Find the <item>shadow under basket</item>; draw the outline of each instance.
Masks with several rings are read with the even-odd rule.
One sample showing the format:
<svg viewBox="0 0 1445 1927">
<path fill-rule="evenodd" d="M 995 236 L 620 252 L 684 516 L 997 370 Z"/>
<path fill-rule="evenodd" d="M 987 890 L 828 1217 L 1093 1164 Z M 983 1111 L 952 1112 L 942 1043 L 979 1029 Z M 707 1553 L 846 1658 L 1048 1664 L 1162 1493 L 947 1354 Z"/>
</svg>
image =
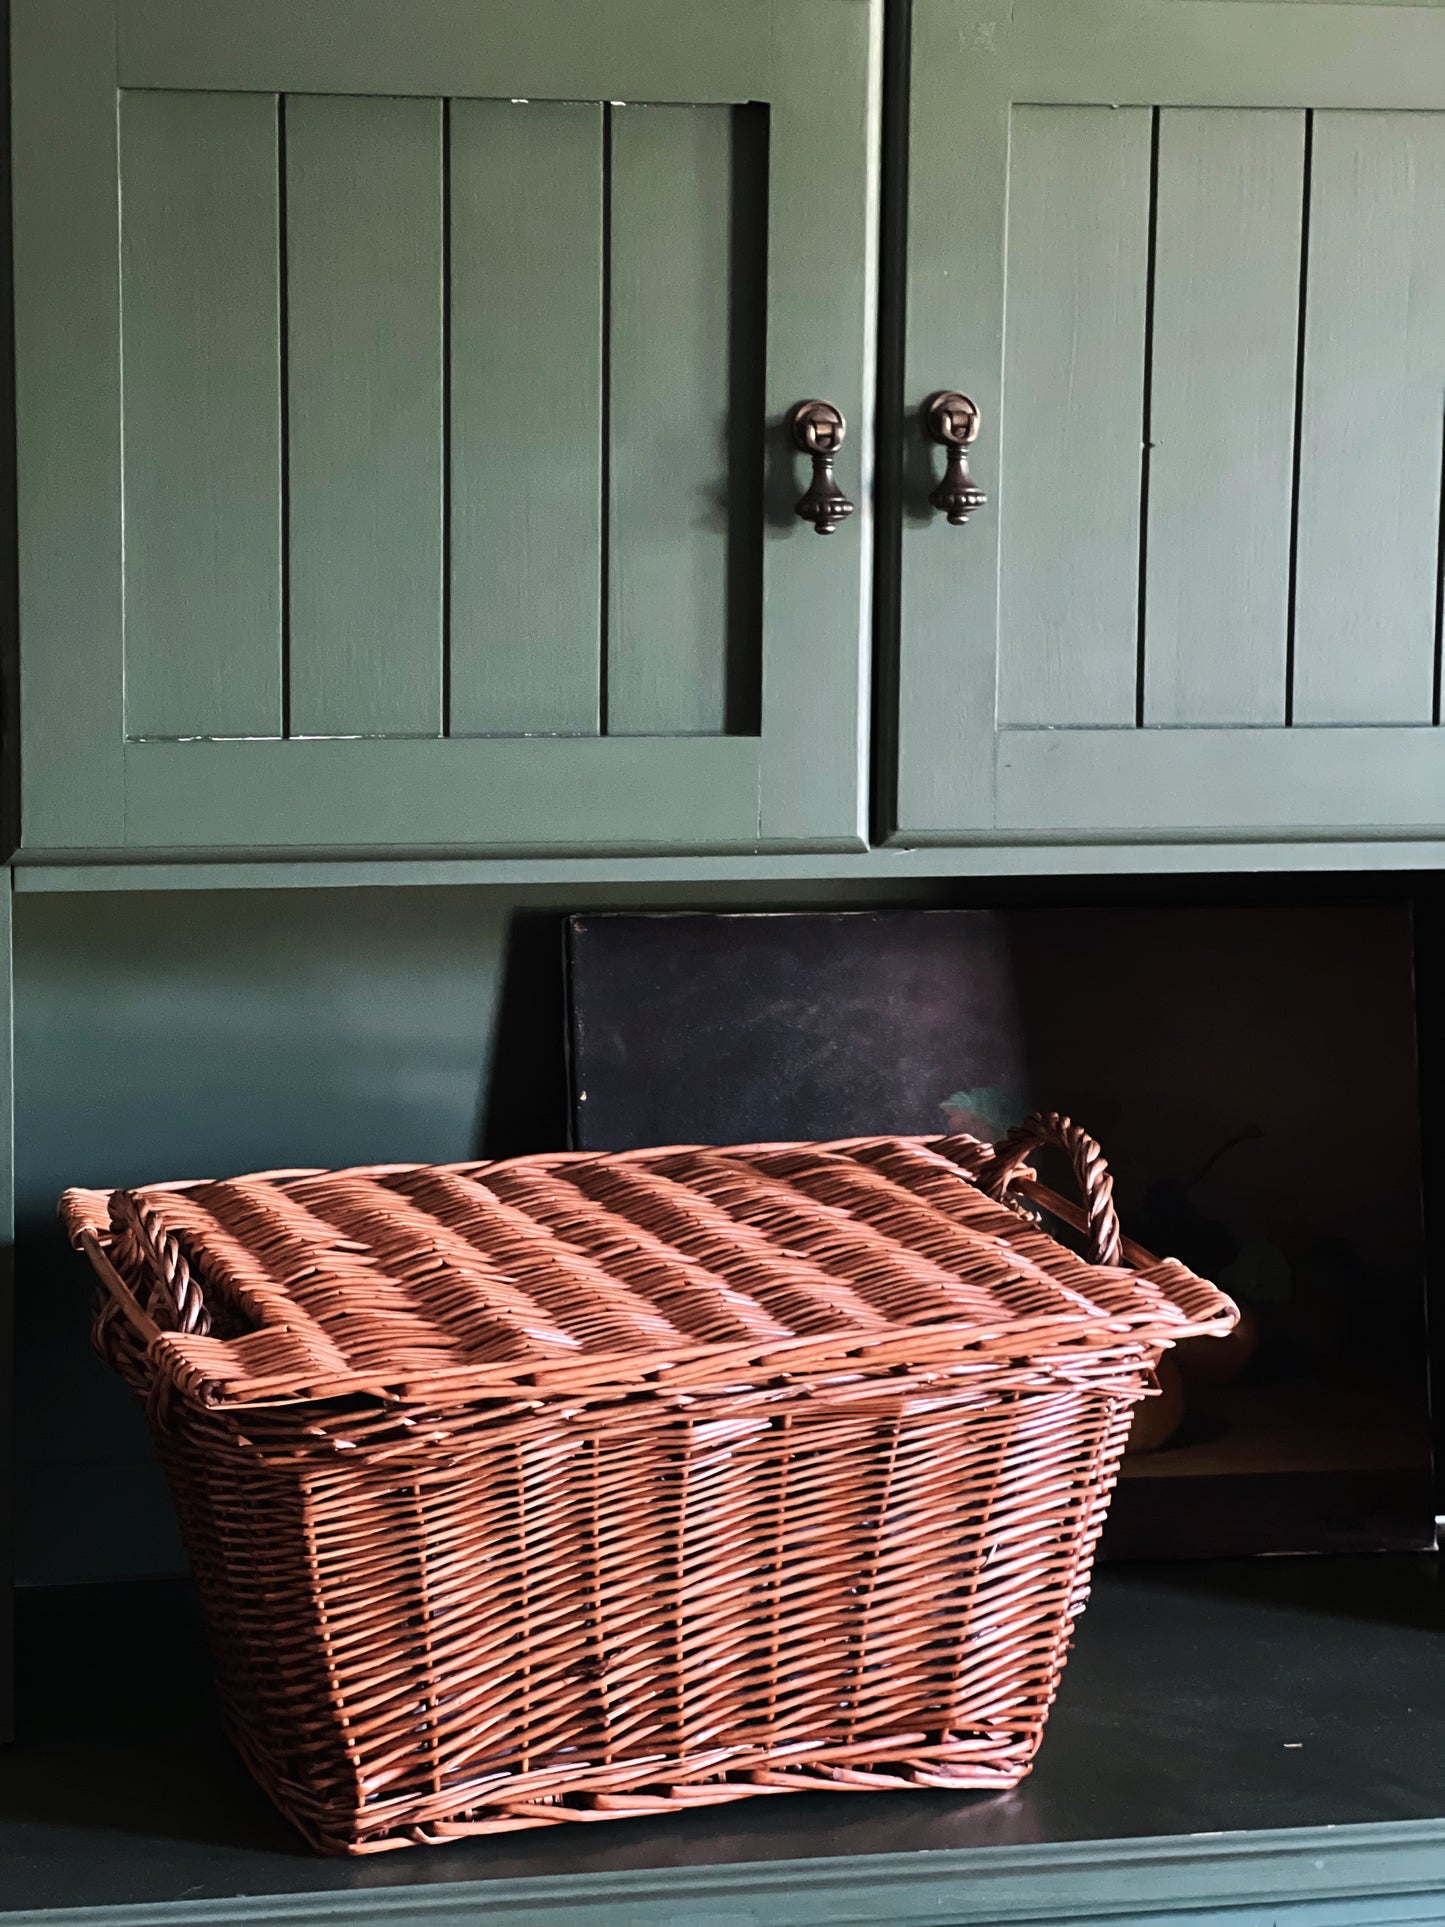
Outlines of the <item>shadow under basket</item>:
<svg viewBox="0 0 1445 1927">
<path fill-rule="evenodd" d="M 67 1192 L 63 1216 L 102 1279 L 97 1343 L 145 1403 L 200 1587 L 231 1734 L 258 1780 L 305 1836 L 323 1850 L 358 1853 L 510 1829 L 676 1810 L 794 1789 L 1006 1788 L 1028 1771 L 1053 1699 L 1131 1417 L 1167 1344 L 1234 1324 L 1231 1302 L 1183 1267 L 1122 1240 L 1099 1147 L 1065 1118 L 1037 1117 L 995 1148 L 965 1137 L 534 1156 L 501 1163 L 281 1173 L 114 1193 Z M 1087 1202 L 1082 1212 L 1039 1187 L 1025 1160 L 1044 1141 L 1070 1152 Z M 1035 1201 L 1088 1236 L 1080 1258 L 1037 1226 Z"/>
</svg>

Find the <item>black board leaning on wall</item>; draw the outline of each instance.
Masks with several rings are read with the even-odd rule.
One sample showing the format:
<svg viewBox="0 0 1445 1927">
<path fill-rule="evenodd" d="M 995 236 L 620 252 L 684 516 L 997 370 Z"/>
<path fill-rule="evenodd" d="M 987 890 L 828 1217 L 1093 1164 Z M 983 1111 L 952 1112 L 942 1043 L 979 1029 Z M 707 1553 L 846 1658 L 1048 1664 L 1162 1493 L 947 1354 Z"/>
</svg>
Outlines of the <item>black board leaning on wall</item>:
<svg viewBox="0 0 1445 1927">
<path fill-rule="evenodd" d="M 1105 1143 L 1130 1233 L 1215 1278 L 1250 1308 L 1257 1352 L 1227 1384 L 1191 1387 L 1179 1427 L 1161 1450 L 1127 1459 L 1108 1540 L 1115 1557 L 1426 1547 L 1433 1543 L 1411 917 L 1399 907 L 1094 909 L 576 917 L 567 928 L 573 1139 L 580 1149 L 955 1130 L 992 1137 L 1036 1107 L 1069 1110 Z M 1341 1163 L 1341 1148 L 1366 1136 L 1389 1154 Z"/>
</svg>

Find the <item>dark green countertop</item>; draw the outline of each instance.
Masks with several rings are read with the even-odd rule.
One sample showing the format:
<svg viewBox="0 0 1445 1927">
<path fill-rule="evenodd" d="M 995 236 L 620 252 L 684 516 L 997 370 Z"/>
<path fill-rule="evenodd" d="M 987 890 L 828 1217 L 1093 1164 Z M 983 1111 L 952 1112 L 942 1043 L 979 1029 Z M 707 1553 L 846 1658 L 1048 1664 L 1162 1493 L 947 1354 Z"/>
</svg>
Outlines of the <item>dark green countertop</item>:
<svg viewBox="0 0 1445 1927">
<path fill-rule="evenodd" d="M 218 1736 L 194 1605 L 185 1585 L 160 1583 L 23 1593 L 20 1620 L 21 1738 L 0 1760 L 0 1921 L 84 1908 L 95 1922 L 270 1920 L 309 1924 L 353 1917 L 542 1926 L 565 1917 L 593 1927 L 812 1927 L 1166 1918 L 1188 1906 L 1196 1922 L 1445 1921 L 1445 1596 L 1436 1559 L 1398 1556 L 1365 1560 L 1275 1559 L 1238 1564 L 1111 1569 L 1100 1576 L 1035 1774 L 1010 1795 L 792 1795 L 658 1821 L 617 1821 L 341 1862 L 313 1857 L 271 1811 Z"/>
</svg>

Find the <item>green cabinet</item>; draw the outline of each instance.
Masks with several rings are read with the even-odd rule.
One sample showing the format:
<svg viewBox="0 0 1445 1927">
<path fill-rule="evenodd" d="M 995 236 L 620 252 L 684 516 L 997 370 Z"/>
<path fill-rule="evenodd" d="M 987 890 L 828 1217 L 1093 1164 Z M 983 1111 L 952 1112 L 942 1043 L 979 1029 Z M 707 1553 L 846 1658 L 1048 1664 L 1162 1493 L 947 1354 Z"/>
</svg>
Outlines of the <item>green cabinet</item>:
<svg viewBox="0 0 1445 1927">
<path fill-rule="evenodd" d="M 1415 6 L 1264 4 L 1244 0 L 915 0 L 911 52 L 904 445 L 899 455 L 896 833 L 900 841 L 1318 838 L 1440 832 L 1445 826 L 1445 733 L 1440 726 L 1442 452 L 1445 448 L 1445 11 Z M 943 462 L 918 425 L 930 392 L 965 390 L 982 411 L 972 468 L 992 500 L 963 527 L 950 527 L 926 500 Z"/>
<path fill-rule="evenodd" d="M 214 0 L 14 0 L 12 41 L 23 849 L 31 857 L 857 852 L 867 841 L 872 630 L 875 295 L 882 219 L 879 818 L 895 844 L 1416 841 L 1445 837 L 1445 735 L 1440 728 L 1445 387 L 1445 7 L 1266 0 L 580 0 Z M 816 396 L 848 417 L 837 473 L 857 512 L 822 542 L 792 512 L 808 476 L 785 430 L 791 405 Z M 957 528 L 928 503 L 944 464 L 922 421 L 936 391 L 964 390 L 981 411 L 972 469 L 990 500 Z M 896 70 L 883 73 L 883 14 L 892 11 Z M 899 116 L 884 152 L 879 97 Z"/>
<path fill-rule="evenodd" d="M 12 33 L 23 845 L 32 852 L 361 852 L 858 848 L 865 817 L 879 0 L 529 0 L 521 7 L 452 0 L 14 0 Z M 807 477 L 782 428 L 789 406 L 811 396 L 835 402 L 850 424 L 838 471 L 859 512 L 826 542 L 791 514 Z"/>
</svg>

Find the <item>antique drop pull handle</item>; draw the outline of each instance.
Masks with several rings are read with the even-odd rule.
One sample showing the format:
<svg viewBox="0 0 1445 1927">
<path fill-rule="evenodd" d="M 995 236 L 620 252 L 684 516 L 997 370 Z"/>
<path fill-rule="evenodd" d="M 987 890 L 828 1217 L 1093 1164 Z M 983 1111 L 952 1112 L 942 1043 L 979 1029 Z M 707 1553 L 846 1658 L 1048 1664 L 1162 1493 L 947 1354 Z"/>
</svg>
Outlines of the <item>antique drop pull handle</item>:
<svg viewBox="0 0 1445 1927">
<path fill-rule="evenodd" d="M 813 524 L 816 534 L 831 535 L 853 511 L 854 505 L 841 490 L 834 476 L 834 459 L 844 440 L 847 426 L 840 410 L 825 401 L 809 400 L 797 403 L 787 417 L 788 431 L 795 451 L 811 457 L 813 470 L 810 486 L 796 504 L 796 515 Z"/>
<path fill-rule="evenodd" d="M 986 496 L 969 474 L 967 450 L 977 437 L 980 423 L 979 409 L 969 397 L 956 391 L 941 391 L 930 397 L 924 408 L 924 425 L 929 438 L 946 450 L 945 476 L 929 497 L 930 504 L 944 514 L 950 526 L 963 526 L 974 511 L 986 503 Z"/>
</svg>

